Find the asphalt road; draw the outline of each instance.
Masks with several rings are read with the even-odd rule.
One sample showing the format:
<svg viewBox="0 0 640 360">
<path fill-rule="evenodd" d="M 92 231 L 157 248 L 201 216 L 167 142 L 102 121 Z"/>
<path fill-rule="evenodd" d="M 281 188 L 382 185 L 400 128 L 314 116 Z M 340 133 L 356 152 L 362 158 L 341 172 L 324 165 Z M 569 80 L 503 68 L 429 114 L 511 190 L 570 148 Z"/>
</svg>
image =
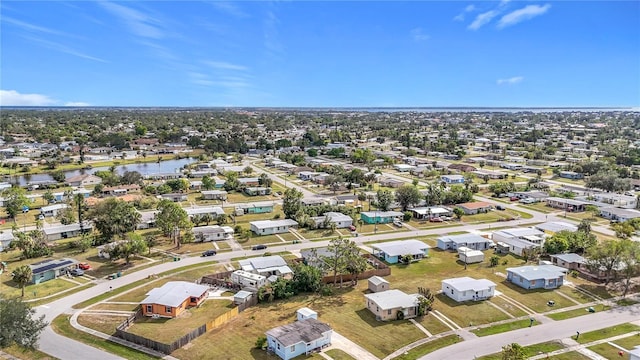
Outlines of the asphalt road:
<svg viewBox="0 0 640 360">
<path fill-rule="evenodd" d="M 585 317 L 578 317 L 565 320 L 546 323 L 530 328 L 526 328 L 499 334 L 463 341 L 427 354 L 419 359 L 423 360 L 446 360 L 450 359 L 463 360 L 500 352 L 503 346 L 512 343 L 517 343 L 524 346 L 575 336 L 577 331 L 583 333 L 634 321 L 640 320 L 640 304 L 622 307 L 589 315 Z"/>
</svg>

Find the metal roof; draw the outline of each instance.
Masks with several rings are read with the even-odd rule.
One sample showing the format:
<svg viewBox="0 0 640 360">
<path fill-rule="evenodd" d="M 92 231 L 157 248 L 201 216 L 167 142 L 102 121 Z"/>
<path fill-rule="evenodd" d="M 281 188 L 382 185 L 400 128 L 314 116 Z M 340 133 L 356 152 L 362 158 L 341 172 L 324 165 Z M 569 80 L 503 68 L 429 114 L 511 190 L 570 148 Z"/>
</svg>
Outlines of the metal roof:
<svg viewBox="0 0 640 360">
<path fill-rule="evenodd" d="M 438 238 L 439 241 L 447 242 L 451 242 L 457 244 L 466 244 L 481 243 L 492 242 L 492 241 L 479 235 L 475 234 L 461 234 L 459 235 L 443 236 Z"/>
<path fill-rule="evenodd" d="M 153 289 L 146 294 L 147 296 L 140 304 L 157 304 L 167 306 L 176 307 L 182 304 L 188 297 L 199 297 L 210 290 L 208 286 L 201 285 L 182 281 L 171 281 L 166 283 L 161 287 Z"/>
<path fill-rule="evenodd" d="M 495 287 L 497 285 L 495 283 L 489 280 L 485 279 L 475 279 L 468 277 L 460 277 L 458 278 L 454 278 L 442 280 L 442 283 L 450 286 L 458 291 L 467 291 L 469 290 L 474 291 L 478 291 L 487 289 L 491 287 Z"/>
<path fill-rule="evenodd" d="M 429 249 L 430 246 L 421 241 L 413 239 L 408 240 L 402 240 L 382 243 L 376 244 L 371 245 L 372 248 L 377 249 L 384 252 L 389 256 L 394 256 L 411 255 L 423 253 L 425 249 Z"/>
<path fill-rule="evenodd" d="M 286 347 L 301 343 L 310 343 L 323 337 L 326 332 L 332 331 L 331 327 L 327 324 L 321 322 L 313 318 L 309 318 L 301 321 L 297 321 L 293 323 L 270 329 L 265 334 L 276 339 L 281 344 Z"/>
<path fill-rule="evenodd" d="M 258 229 L 264 229 L 277 227 L 296 226 L 299 224 L 294 220 L 290 219 L 285 219 L 283 220 L 268 220 L 254 221 L 250 222 L 250 224 Z"/>
<path fill-rule="evenodd" d="M 527 280 L 550 279 L 554 279 L 565 275 L 566 271 L 564 268 L 552 265 L 536 265 L 534 266 L 524 266 L 513 268 L 507 268 L 506 271 L 514 273 Z"/>
<path fill-rule="evenodd" d="M 415 294 L 408 295 L 401 291 L 396 289 L 395 289 L 385 291 L 376 293 L 367 294 L 363 295 L 369 300 L 373 302 L 380 308 L 383 310 L 386 310 L 398 308 L 406 308 L 416 306 L 418 305 L 418 297 L 421 295 Z"/>
</svg>

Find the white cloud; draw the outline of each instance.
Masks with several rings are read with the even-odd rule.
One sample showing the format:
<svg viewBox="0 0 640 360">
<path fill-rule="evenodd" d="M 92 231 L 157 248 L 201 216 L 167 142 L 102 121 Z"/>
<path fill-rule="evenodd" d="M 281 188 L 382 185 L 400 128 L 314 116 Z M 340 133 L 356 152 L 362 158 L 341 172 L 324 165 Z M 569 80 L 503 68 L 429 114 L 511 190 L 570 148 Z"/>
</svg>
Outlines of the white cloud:
<svg viewBox="0 0 640 360">
<path fill-rule="evenodd" d="M 523 81 L 525 77 L 521 76 L 516 76 L 514 77 L 502 79 L 498 79 L 497 82 L 498 85 L 511 85 L 519 83 Z"/>
<path fill-rule="evenodd" d="M 64 104 L 64 106 L 71 107 L 86 107 L 91 106 L 91 104 L 84 102 L 68 102 Z"/>
<path fill-rule="evenodd" d="M 28 31 L 46 33 L 56 35 L 68 35 L 56 30 L 41 26 L 32 24 L 15 19 L 8 17 L 2 17 L 2 21 L 16 26 Z"/>
<path fill-rule="evenodd" d="M 0 106 L 48 106 L 53 105 L 57 102 L 48 96 L 40 94 L 23 94 L 18 92 L 14 90 L 0 90 Z"/>
<path fill-rule="evenodd" d="M 43 39 L 37 37 L 27 36 L 22 37 L 26 39 L 39 44 L 44 47 L 67 54 L 82 58 L 99 62 L 108 63 L 108 61 L 100 58 L 89 55 L 68 46 L 60 43 Z"/>
<path fill-rule="evenodd" d="M 205 61 L 204 63 L 209 66 L 217 69 L 226 70 L 245 71 L 249 69 L 245 66 L 231 63 L 227 62 L 217 61 Z"/>
<path fill-rule="evenodd" d="M 477 9 L 476 8 L 473 4 L 469 4 L 471 5 L 467 5 L 464 9 L 464 11 L 457 15 L 453 18 L 454 21 L 458 21 L 460 22 L 464 21 L 465 17 L 465 13 L 472 12 Z"/>
<path fill-rule="evenodd" d="M 475 6 L 473 4 L 469 4 L 471 5 L 466 6 L 464 10 L 466 12 L 471 12 L 475 10 Z"/>
<path fill-rule="evenodd" d="M 233 16 L 240 18 L 245 18 L 250 16 L 235 4 L 230 2 L 222 1 L 213 1 L 209 3 L 211 4 L 221 11 Z"/>
<path fill-rule="evenodd" d="M 543 15 L 550 9 L 551 5 L 546 3 L 544 6 L 536 5 L 528 5 L 523 8 L 516 10 L 505 15 L 499 20 L 497 27 L 502 28 L 517 24 L 523 21 L 531 19 L 537 16 Z"/>
<path fill-rule="evenodd" d="M 164 31 L 160 27 L 160 21 L 137 10 L 118 4 L 111 2 L 98 2 L 101 6 L 124 22 L 128 26 L 130 31 L 134 34 L 141 37 L 156 39 L 161 39 L 165 37 Z"/>
<path fill-rule="evenodd" d="M 473 30 L 477 30 L 484 25 L 488 23 L 495 17 L 499 15 L 499 11 L 495 10 L 491 10 L 480 14 L 476 16 L 475 20 L 468 26 L 468 29 Z"/>
<path fill-rule="evenodd" d="M 410 32 L 411 36 L 415 42 L 416 41 L 419 42 L 428 40 L 430 37 L 429 35 L 424 33 L 422 29 L 423 28 L 417 27 L 419 28 L 412 29 Z"/>
</svg>

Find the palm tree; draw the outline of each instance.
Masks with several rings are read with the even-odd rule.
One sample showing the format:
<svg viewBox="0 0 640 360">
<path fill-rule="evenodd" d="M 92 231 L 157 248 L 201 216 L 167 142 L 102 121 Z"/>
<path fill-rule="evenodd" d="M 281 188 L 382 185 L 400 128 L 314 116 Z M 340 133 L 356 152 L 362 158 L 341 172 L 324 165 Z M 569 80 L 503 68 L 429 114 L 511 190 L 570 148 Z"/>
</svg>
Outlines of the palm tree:
<svg viewBox="0 0 640 360">
<path fill-rule="evenodd" d="M 22 265 L 14 270 L 13 275 L 13 280 L 17 285 L 21 287 L 22 293 L 21 297 L 24 297 L 25 286 L 31 282 L 32 278 L 32 272 L 31 268 L 27 265 Z"/>
</svg>

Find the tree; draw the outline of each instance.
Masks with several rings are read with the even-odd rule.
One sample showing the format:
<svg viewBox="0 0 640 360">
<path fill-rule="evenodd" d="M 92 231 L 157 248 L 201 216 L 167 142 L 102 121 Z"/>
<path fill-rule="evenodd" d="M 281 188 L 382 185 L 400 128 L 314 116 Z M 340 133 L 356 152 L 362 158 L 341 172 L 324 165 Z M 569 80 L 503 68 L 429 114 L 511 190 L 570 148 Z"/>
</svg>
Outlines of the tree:
<svg viewBox="0 0 640 360">
<path fill-rule="evenodd" d="M 547 254 L 559 254 L 565 252 L 569 248 L 569 244 L 566 238 L 561 236 L 552 236 L 544 242 L 544 252 Z"/>
<path fill-rule="evenodd" d="M 406 184 L 402 186 L 396 190 L 395 195 L 395 200 L 401 205 L 402 211 L 406 211 L 408 207 L 417 205 L 423 197 L 419 190 L 418 190 L 416 186 Z"/>
<path fill-rule="evenodd" d="M 136 171 L 125 171 L 120 180 L 122 184 L 142 184 L 143 178 L 142 174 Z"/>
<path fill-rule="evenodd" d="M 209 175 L 205 175 L 202 179 L 202 188 L 205 190 L 211 190 L 215 188 L 215 182 Z"/>
<path fill-rule="evenodd" d="M 14 344 L 26 349 L 36 349 L 40 334 L 47 324 L 44 320 L 44 314 L 39 318 L 34 318 L 35 310 L 31 308 L 28 304 L 16 298 L 6 299 L 0 297 L 0 348 L 8 347 Z"/>
<path fill-rule="evenodd" d="M 76 219 L 75 216 L 75 212 L 74 208 L 69 206 L 65 208 L 58 212 L 57 216 L 56 214 L 56 219 L 63 225 L 68 225 L 74 223 Z"/>
<path fill-rule="evenodd" d="M 46 190 L 44 194 L 42 196 L 46 203 L 52 203 L 55 199 L 55 198 L 53 194 L 50 190 Z"/>
<path fill-rule="evenodd" d="M 146 252 L 148 250 L 147 245 L 145 241 L 141 235 L 132 232 L 127 235 L 128 239 L 124 242 L 120 242 L 110 249 L 109 253 L 111 261 L 121 258 L 125 258 L 125 263 L 127 266 L 130 262 L 130 257 L 136 255 Z"/>
<path fill-rule="evenodd" d="M 640 269 L 640 243 L 626 239 L 621 241 L 622 252 L 619 260 L 619 264 L 621 267 L 620 271 L 623 276 L 624 292 L 622 297 L 626 297 L 629 289 L 632 277 L 637 275 Z"/>
<path fill-rule="evenodd" d="M 293 279 L 295 287 L 298 292 L 317 292 L 321 289 L 322 285 L 322 275 L 321 270 L 317 267 L 307 265 L 300 263 L 295 267 L 294 272 Z"/>
<path fill-rule="evenodd" d="M 423 316 L 428 314 L 428 312 L 432 310 L 432 306 L 435 299 L 435 297 L 431 290 L 427 288 L 419 287 L 417 292 L 421 295 L 418 304 L 418 315 Z"/>
<path fill-rule="evenodd" d="M 622 257 L 625 250 L 623 240 L 610 240 L 597 243 L 597 245 L 589 248 L 587 252 L 588 256 L 587 266 L 590 271 L 597 274 L 602 271 L 605 273 L 605 286 L 616 277 L 616 270 L 618 266 L 620 258 Z"/>
<path fill-rule="evenodd" d="M 523 347 L 517 343 L 512 343 L 502 347 L 502 360 L 525 360 L 525 355 Z"/>
<path fill-rule="evenodd" d="M 32 271 L 30 266 L 27 265 L 23 265 L 16 268 L 13 273 L 13 280 L 21 289 L 21 296 L 24 297 L 24 292 L 26 285 L 32 281 Z"/>
<path fill-rule="evenodd" d="M 579 232 L 583 232 L 588 236 L 591 232 L 591 220 L 587 219 L 583 219 L 578 226 L 578 230 Z"/>
<path fill-rule="evenodd" d="M 259 336 L 254 345 L 256 349 L 263 349 L 267 344 L 267 338 L 264 336 Z"/>
<path fill-rule="evenodd" d="M 465 213 L 464 210 L 458 207 L 455 207 L 453 210 L 454 215 L 455 215 L 458 220 L 461 220 L 462 216 L 466 214 Z"/>
<path fill-rule="evenodd" d="M 228 215 L 226 214 L 218 214 L 215 218 L 217 225 L 223 225 L 227 223 L 229 219 Z"/>
<path fill-rule="evenodd" d="M 155 236 L 150 234 L 147 234 L 144 238 L 146 244 L 148 249 L 148 253 L 150 256 L 152 248 L 156 246 L 158 243 L 158 242 Z"/>
<path fill-rule="evenodd" d="M 265 173 L 261 173 L 258 179 L 259 183 L 260 186 L 267 187 L 271 187 L 273 182 L 271 178 Z"/>
<path fill-rule="evenodd" d="M 600 209 L 595 205 L 586 205 L 585 208 L 586 211 L 591 213 L 591 216 L 593 220 L 600 212 Z"/>
<path fill-rule="evenodd" d="M 156 224 L 165 236 L 170 236 L 176 245 L 177 248 L 180 248 L 180 231 L 191 228 L 192 224 L 185 210 L 177 204 L 169 200 L 161 200 L 157 208 L 159 212 L 156 216 Z"/>
<path fill-rule="evenodd" d="M 336 284 L 338 274 L 341 274 L 345 271 L 347 263 L 345 253 L 348 246 L 349 240 L 339 237 L 330 241 L 327 250 L 328 256 L 320 256 L 322 262 L 327 270 L 333 273 L 333 283 Z"/>
<path fill-rule="evenodd" d="M 301 209 L 301 200 L 303 197 L 303 193 L 294 188 L 290 188 L 285 191 L 283 201 L 283 211 L 285 215 L 285 218 L 294 218 L 295 214 Z"/>
<path fill-rule="evenodd" d="M 104 241 L 110 241 L 117 236 L 121 238 L 128 232 L 134 231 L 140 221 L 141 215 L 135 208 L 134 205 L 115 198 L 109 198 L 97 204 L 88 216 L 93 220 L 94 226 L 101 234 Z"/>
<path fill-rule="evenodd" d="M 250 166 L 246 166 L 243 170 L 243 172 L 244 174 L 249 175 L 253 173 L 253 168 Z"/>
<path fill-rule="evenodd" d="M 496 267 L 498 265 L 500 258 L 498 255 L 492 255 L 490 259 L 490 267 Z"/>
<path fill-rule="evenodd" d="M 62 170 L 58 170 L 51 173 L 51 177 L 57 182 L 61 183 L 65 182 L 66 178 L 64 173 Z"/>
<path fill-rule="evenodd" d="M 83 233 L 80 239 L 77 240 L 73 242 L 73 246 L 77 248 L 82 252 L 86 252 L 86 250 L 90 248 L 92 243 L 92 239 L 84 233 Z"/>
<path fill-rule="evenodd" d="M 376 205 L 380 210 L 384 211 L 388 211 L 390 206 L 393 201 L 393 193 L 389 190 L 378 190 L 377 193 L 377 201 Z"/>
<path fill-rule="evenodd" d="M 367 266 L 367 261 L 362 255 L 361 257 L 360 251 L 356 243 L 348 239 L 345 250 L 345 269 L 347 273 L 351 275 L 351 282 L 353 286 L 357 285 L 358 281 L 358 276 L 366 270 Z"/>
<path fill-rule="evenodd" d="M 5 210 L 8 215 L 15 220 L 16 215 L 22 212 L 24 207 L 30 203 L 29 199 L 25 196 L 25 190 L 20 187 L 14 186 L 5 190 L 3 193 Z"/>
</svg>

